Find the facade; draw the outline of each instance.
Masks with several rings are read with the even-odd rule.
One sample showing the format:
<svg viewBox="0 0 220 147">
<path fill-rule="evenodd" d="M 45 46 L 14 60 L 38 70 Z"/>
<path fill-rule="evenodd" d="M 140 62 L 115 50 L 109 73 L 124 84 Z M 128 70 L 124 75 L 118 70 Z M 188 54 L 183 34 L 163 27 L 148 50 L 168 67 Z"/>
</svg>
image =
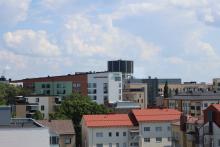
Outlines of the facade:
<svg viewBox="0 0 220 147">
<path fill-rule="evenodd" d="M 146 84 L 136 83 L 129 83 L 127 84 L 126 84 L 123 90 L 123 101 L 130 101 L 135 102 L 139 104 L 141 108 L 147 108 L 148 103 L 147 103 L 148 101 L 147 86 Z"/>
<path fill-rule="evenodd" d="M 53 144 L 55 145 L 50 144 L 50 137 L 49 130 L 42 125 L 31 119 L 22 118 L 18 119 L 14 118 L 11 119 L 11 108 L 7 106 L 3 106 L 5 107 L 0 107 L 0 143 L 2 147 L 41 147 L 58 147 L 58 144 Z"/>
<path fill-rule="evenodd" d="M 49 114 L 54 113 L 57 108 L 61 103 L 61 99 L 60 97 L 50 96 L 32 96 L 28 97 L 17 97 L 16 101 L 15 110 L 15 114 L 16 118 L 32 118 L 36 111 L 40 111 L 43 115 L 45 120 L 46 119 L 49 119 Z"/>
<path fill-rule="evenodd" d="M 74 127 L 72 121 L 73 120 L 38 120 L 37 122 L 48 128 L 51 134 L 55 134 L 57 142 L 58 142 L 59 146 L 60 147 L 75 147 L 75 132 Z"/>
<path fill-rule="evenodd" d="M 116 147 L 144 147 L 148 146 L 163 147 L 167 146 L 171 147 L 171 123 L 179 120 L 180 116 L 180 112 L 175 110 L 165 109 L 134 109 L 128 114 L 119 114 L 97 115 L 84 115 L 82 121 L 82 137 L 83 147 L 107 147 L 111 146 Z"/>
<path fill-rule="evenodd" d="M 177 83 L 179 84 L 181 83 L 181 79 L 162 79 L 154 78 L 154 79 L 150 77 L 147 79 L 131 79 L 127 80 L 125 84 L 128 83 L 139 83 L 146 84 L 148 91 L 147 89 L 148 97 L 148 105 L 152 107 L 155 106 L 156 106 L 156 98 L 161 95 L 160 94 L 159 91 L 160 93 L 159 85 L 164 85 L 166 81 L 169 83 L 174 84 L 172 83 L 177 84 Z"/>
<path fill-rule="evenodd" d="M 165 108 L 176 109 L 186 114 L 193 116 L 199 116 L 203 115 L 203 110 L 205 110 L 209 105 L 214 104 L 219 104 L 220 102 L 220 93 L 209 92 L 205 92 L 205 93 L 183 94 L 179 94 L 179 95 L 164 99 L 164 106 Z"/>
<path fill-rule="evenodd" d="M 77 74 L 73 75 L 67 74 L 69 75 L 57 76 L 52 76 L 36 78 L 31 78 L 15 81 L 12 82 L 15 83 L 23 83 L 23 87 L 32 90 L 34 96 L 35 95 L 40 95 L 55 96 L 59 96 L 64 97 L 69 95 L 73 93 L 74 92 L 82 94 L 82 95 L 87 96 L 87 74 Z"/>
<path fill-rule="evenodd" d="M 170 97 L 183 93 L 187 93 L 204 92 L 210 91 L 212 90 L 208 84 L 204 83 L 188 82 L 184 82 L 183 84 L 181 83 L 176 82 L 170 83 L 168 82 L 169 93 Z M 159 95 L 162 96 L 163 96 L 164 92 L 164 89 L 165 83 L 160 83 L 159 86 Z"/>
<path fill-rule="evenodd" d="M 134 65 L 133 61 L 123 60 L 117 60 L 113 61 L 108 61 L 108 72 L 122 72 L 122 78 L 124 79 L 128 79 L 132 77 L 134 70 Z"/>
<path fill-rule="evenodd" d="M 114 103 L 118 101 L 122 101 L 122 73 L 118 72 L 99 72 L 95 73 L 92 73 L 88 74 L 88 96 L 90 96 L 92 100 L 98 103 L 98 104 L 113 103 Z"/>
<path fill-rule="evenodd" d="M 220 78 L 217 78 L 213 79 L 213 90 L 216 91 L 220 91 Z"/>
</svg>

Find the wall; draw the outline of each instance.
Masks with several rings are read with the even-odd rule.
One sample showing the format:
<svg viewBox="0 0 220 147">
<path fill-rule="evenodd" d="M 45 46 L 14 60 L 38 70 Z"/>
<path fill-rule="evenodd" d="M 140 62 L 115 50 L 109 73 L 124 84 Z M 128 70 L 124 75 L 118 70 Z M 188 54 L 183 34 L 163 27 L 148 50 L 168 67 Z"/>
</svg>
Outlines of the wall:
<svg viewBox="0 0 220 147">
<path fill-rule="evenodd" d="M 60 147 L 75 147 L 75 135 L 63 135 L 59 136 L 59 143 Z M 65 139 L 67 138 L 71 138 L 71 144 L 65 144 Z"/>
<path fill-rule="evenodd" d="M 48 130 L 43 128 L 39 129 L 30 128 L 30 129 L 21 128 L 17 129 L 2 129 L 1 127 L 0 132 L 0 141 L 1 147 L 50 147 L 49 142 L 49 134 Z"/>
</svg>

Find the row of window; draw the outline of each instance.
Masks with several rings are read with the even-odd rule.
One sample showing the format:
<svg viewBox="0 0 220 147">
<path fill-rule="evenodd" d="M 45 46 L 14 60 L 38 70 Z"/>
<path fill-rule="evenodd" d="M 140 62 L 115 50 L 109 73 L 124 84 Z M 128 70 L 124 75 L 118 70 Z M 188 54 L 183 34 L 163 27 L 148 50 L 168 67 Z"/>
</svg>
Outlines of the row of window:
<svg viewBox="0 0 220 147">
<path fill-rule="evenodd" d="M 51 136 L 50 139 L 50 144 L 53 145 L 59 144 L 59 137 L 57 136 Z M 71 138 L 67 138 L 69 137 L 65 138 L 64 143 L 67 144 L 71 144 L 72 141 Z"/>
<path fill-rule="evenodd" d="M 155 127 L 155 131 L 157 132 L 161 132 L 162 131 L 162 127 Z M 144 131 L 151 131 L 151 127 L 144 127 Z M 171 129 L 170 125 L 169 127 L 168 125 L 167 130 L 170 131 Z"/>
<path fill-rule="evenodd" d="M 162 137 L 156 137 L 156 143 L 161 143 L 162 141 Z M 144 138 L 144 142 L 151 142 L 151 138 Z M 169 137 L 166 139 L 170 142 L 171 141 L 171 137 Z"/>
<path fill-rule="evenodd" d="M 97 132 L 96 135 L 96 137 L 103 137 L 103 132 Z M 116 131 L 115 136 L 119 137 L 121 135 L 119 134 L 121 133 L 117 132 Z M 109 132 L 108 135 L 110 137 L 114 136 L 113 135 L 112 132 Z M 127 136 L 127 133 L 125 132 L 122 133 L 123 136 Z"/>
<path fill-rule="evenodd" d="M 103 144 L 96 144 L 96 147 L 103 147 Z M 123 146 L 121 147 L 127 147 L 127 143 L 123 143 Z M 118 143 L 115 144 L 116 147 L 120 147 L 120 144 Z M 113 144 L 111 143 L 109 143 L 109 147 L 113 147 Z"/>
</svg>

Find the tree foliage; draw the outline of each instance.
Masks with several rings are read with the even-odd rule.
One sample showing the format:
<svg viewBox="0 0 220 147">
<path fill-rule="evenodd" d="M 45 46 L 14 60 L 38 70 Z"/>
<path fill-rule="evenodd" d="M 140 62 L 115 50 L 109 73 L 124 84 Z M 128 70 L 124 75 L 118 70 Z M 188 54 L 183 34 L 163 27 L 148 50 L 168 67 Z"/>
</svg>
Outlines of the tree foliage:
<svg viewBox="0 0 220 147">
<path fill-rule="evenodd" d="M 14 104 L 15 100 L 16 95 L 17 96 L 21 96 L 19 95 L 25 96 L 30 95 L 31 92 L 28 90 L 21 87 L 19 87 L 12 85 L 8 84 L 0 83 L 0 99 L 1 99 L 5 100 L 7 104 Z"/>
<path fill-rule="evenodd" d="M 43 120 L 44 118 L 43 114 L 39 111 L 36 111 L 33 116 L 33 119 L 38 120 Z"/>
<path fill-rule="evenodd" d="M 109 113 L 112 111 L 103 105 L 99 105 L 91 100 L 89 97 L 80 95 L 81 94 L 74 93 L 66 98 L 61 104 L 60 108 L 57 110 L 59 111 L 54 114 L 52 114 L 49 116 L 53 119 L 62 119 L 67 118 L 72 120 L 75 126 L 76 136 L 76 143 L 78 147 L 81 143 L 81 128 L 80 123 L 83 115 L 92 114 L 104 114 Z"/>
</svg>

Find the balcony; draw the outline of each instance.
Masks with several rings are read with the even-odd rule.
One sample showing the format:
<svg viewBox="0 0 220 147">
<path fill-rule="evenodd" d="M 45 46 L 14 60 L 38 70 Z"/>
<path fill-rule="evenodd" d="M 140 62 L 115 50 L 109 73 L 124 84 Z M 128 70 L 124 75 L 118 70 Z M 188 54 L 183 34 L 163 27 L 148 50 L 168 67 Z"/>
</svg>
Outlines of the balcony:
<svg viewBox="0 0 220 147">
<path fill-rule="evenodd" d="M 26 106 L 26 111 L 28 112 L 33 113 L 39 110 L 39 106 L 35 104 L 31 104 Z"/>
</svg>

